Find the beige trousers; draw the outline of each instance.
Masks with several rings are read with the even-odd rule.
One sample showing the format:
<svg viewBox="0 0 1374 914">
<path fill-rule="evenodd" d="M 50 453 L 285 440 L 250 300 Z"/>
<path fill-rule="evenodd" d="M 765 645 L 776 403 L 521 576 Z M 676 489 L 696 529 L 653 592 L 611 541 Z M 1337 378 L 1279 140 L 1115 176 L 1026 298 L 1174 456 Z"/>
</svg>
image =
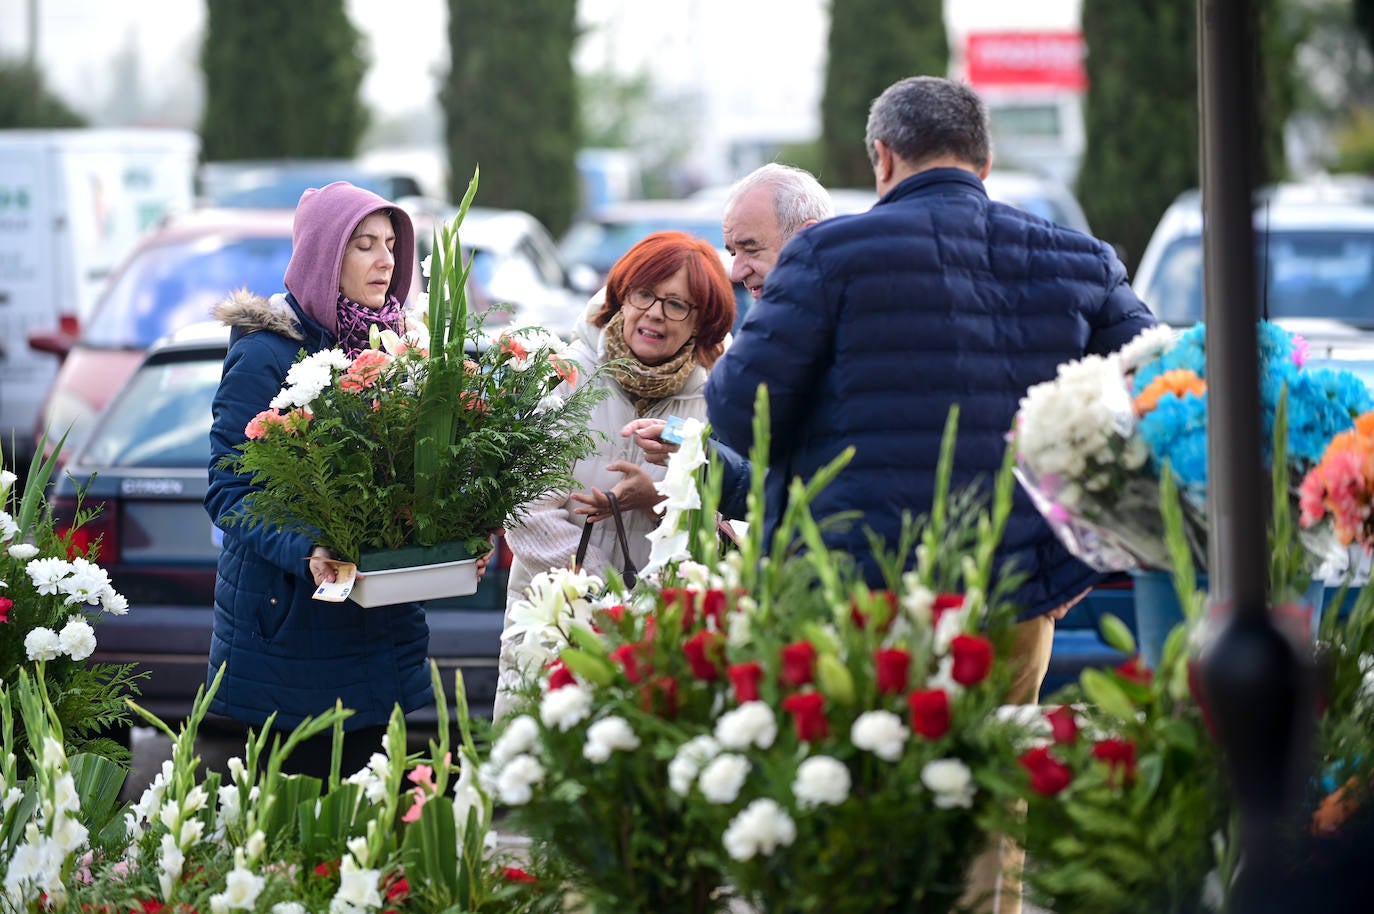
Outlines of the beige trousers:
<svg viewBox="0 0 1374 914">
<path fill-rule="evenodd" d="M 976 857 L 970 867 L 967 887 L 961 903 L 977 914 L 1020 914 L 1022 906 L 1020 873 L 1024 863 L 1024 851 L 1004 835 L 989 835 L 988 847 Z M 1016 666 L 1007 701 L 1012 704 L 1038 704 L 1040 688 L 1048 669 L 1053 642 L 1055 623 L 1047 614 L 1016 624 L 1010 660 Z"/>
</svg>

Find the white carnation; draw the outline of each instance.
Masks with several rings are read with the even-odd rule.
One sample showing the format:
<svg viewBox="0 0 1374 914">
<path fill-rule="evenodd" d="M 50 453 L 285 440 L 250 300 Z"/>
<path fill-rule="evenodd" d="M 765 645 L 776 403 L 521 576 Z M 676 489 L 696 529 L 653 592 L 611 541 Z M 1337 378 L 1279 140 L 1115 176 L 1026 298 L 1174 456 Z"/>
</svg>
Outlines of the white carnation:
<svg viewBox="0 0 1374 914">
<path fill-rule="evenodd" d="M 712 736 L 702 735 L 690 740 L 680 747 L 668 766 L 669 785 L 673 792 L 681 796 L 686 796 L 702 767 L 719 753 L 721 746 Z"/>
<path fill-rule="evenodd" d="M 38 550 L 36 546 L 28 543 L 15 543 L 8 548 L 8 554 L 13 558 L 19 561 L 27 561 L 38 555 Z"/>
<path fill-rule="evenodd" d="M 848 767 L 835 758 L 827 756 L 813 756 L 804 760 L 798 767 L 792 788 L 800 808 L 807 809 L 822 805 L 839 805 L 849 797 L 852 781 Z"/>
<path fill-rule="evenodd" d="M 529 755 L 520 755 L 513 759 L 501 771 L 496 780 L 496 792 L 501 802 L 510 805 L 524 805 L 532 799 L 532 787 L 543 782 L 545 770 L 538 760 Z"/>
<path fill-rule="evenodd" d="M 723 836 L 723 843 L 731 858 L 740 861 L 749 860 L 760 854 L 770 856 L 779 846 L 790 846 L 796 839 L 795 823 L 783 808 L 773 799 L 761 798 L 754 801 L 732 819 Z"/>
<path fill-rule="evenodd" d="M 934 802 L 937 807 L 942 809 L 971 807 L 976 790 L 971 771 L 967 765 L 958 759 L 949 758 L 930 761 L 924 766 L 921 773 L 921 782 L 935 794 Z"/>
<path fill-rule="evenodd" d="M 545 726 L 565 732 L 586 718 L 590 713 L 592 701 L 592 693 L 588 687 L 581 685 L 569 685 L 545 694 L 540 705 L 540 717 Z"/>
<path fill-rule="evenodd" d="M 862 713 L 854 722 L 851 729 L 851 739 L 856 748 L 873 753 L 882 760 L 892 762 L 898 760 L 902 755 L 910 732 L 897 714 L 884 710 L 875 710 Z"/>
<path fill-rule="evenodd" d="M 751 701 L 719 716 L 714 731 L 714 736 L 721 746 L 731 749 L 744 749 L 754 745 L 766 749 L 772 746 L 777 734 L 777 722 L 772 710 L 765 702 Z"/>
<path fill-rule="evenodd" d="M 538 724 L 530 715 L 521 715 L 508 722 L 501 734 L 493 744 L 489 756 L 492 763 L 498 767 L 504 766 L 508 761 L 518 755 L 529 752 L 537 744 L 539 733 Z"/>
<path fill-rule="evenodd" d="M 62 649 L 60 639 L 57 633 L 47 627 L 35 627 L 26 634 L 24 643 L 27 657 L 30 661 L 46 661 L 55 659 L 62 654 Z"/>
<path fill-rule="evenodd" d="M 93 628 L 84 618 L 71 617 L 59 634 L 59 639 L 61 650 L 73 659 L 78 661 L 86 659 L 93 653 L 96 646 L 96 640 Z"/>
<path fill-rule="evenodd" d="M 750 769 L 750 762 L 741 755 L 727 753 L 718 756 L 710 761 L 702 771 L 698 783 L 699 788 L 708 801 L 718 804 L 727 804 L 735 801 Z"/>
<path fill-rule="evenodd" d="M 583 750 L 584 757 L 595 763 L 601 763 L 607 761 L 613 751 L 631 751 L 639 747 L 640 741 L 628 722 L 623 717 L 611 716 L 595 722 L 588 728 L 586 741 Z"/>
</svg>

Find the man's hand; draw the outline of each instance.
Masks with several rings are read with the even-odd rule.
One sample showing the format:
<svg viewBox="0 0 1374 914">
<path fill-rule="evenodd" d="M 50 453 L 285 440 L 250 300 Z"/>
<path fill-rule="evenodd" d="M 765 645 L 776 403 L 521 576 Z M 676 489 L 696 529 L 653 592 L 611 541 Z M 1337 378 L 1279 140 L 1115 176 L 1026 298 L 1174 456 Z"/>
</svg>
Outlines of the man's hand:
<svg viewBox="0 0 1374 914">
<path fill-rule="evenodd" d="M 654 480 L 637 464 L 626 461 L 614 461 L 605 468 L 610 472 L 622 473 L 623 478 L 610 489 L 616 496 L 622 511 L 641 510 L 651 514 L 653 506 L 664 498 L 654 487 Z M 588 522 L 596 522 L 611 516 L 609 500 L 603 491 L 594 487 L 587 493 L 572 493 L 570 498 L 581 505 L 573 509 L 574 514 L 588 515 Z"/>
<path fill-rule="evenodd" d="M 635 444 L 641 448 L 648 462 L 661 466 L 666 465 L 668 456 L 676 450 L 678 446 L 661 438 L 662 433 L 667 424 L 665 420 L 654 418 L 639 418 L 627 423 L 621 430 L 622 437 L 632 437 Z"/>
</svg>

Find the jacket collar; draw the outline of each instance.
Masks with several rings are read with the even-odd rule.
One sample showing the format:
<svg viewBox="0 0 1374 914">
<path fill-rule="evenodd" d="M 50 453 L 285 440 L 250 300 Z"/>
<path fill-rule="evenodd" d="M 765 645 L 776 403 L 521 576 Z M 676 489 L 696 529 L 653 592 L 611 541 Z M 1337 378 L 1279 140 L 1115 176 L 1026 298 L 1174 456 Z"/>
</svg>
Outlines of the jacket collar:
<svg viewBox="0 0 1374 914">
<path fill-rule="evenodd" d="M 900 182 L 875 204 L 880 205 L 933 190 L 947 190 L 957 188 L 975 190 L 986 198 L 986 189 L 976 174 L 965 169 L 954 167 L 942 167 L 922 171 L 908 177 Z"/>
</svg>

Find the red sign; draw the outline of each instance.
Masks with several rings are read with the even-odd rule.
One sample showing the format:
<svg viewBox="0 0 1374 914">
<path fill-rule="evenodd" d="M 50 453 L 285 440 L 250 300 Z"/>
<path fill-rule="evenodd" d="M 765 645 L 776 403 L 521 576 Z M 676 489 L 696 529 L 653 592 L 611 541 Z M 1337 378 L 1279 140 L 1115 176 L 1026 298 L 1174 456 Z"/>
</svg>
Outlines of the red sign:
<svg viewBox="0 0 1374 914">
<path fill-rule="evenodd" d="M 1087 81 L 1083 64 L 1086 48 L 1081 33 L 1074 31 L 1037 31 L 1033 32 L 986 32 L 972 33 L 967 36 L 965 60 L 968 82 L 975 88 L 1020 86 L 1086 89 Z"/>
</svg>

